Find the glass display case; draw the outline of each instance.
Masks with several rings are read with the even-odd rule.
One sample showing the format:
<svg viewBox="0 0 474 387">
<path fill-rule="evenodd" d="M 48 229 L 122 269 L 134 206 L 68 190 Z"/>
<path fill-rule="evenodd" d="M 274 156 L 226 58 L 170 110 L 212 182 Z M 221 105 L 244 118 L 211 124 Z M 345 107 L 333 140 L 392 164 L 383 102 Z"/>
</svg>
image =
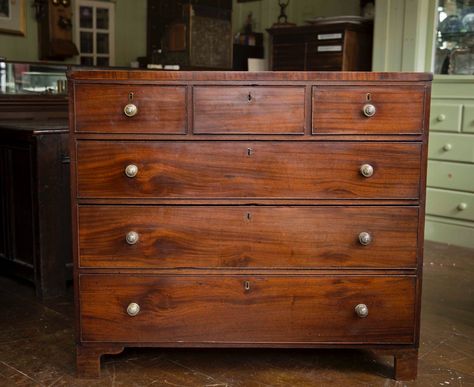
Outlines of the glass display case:
<svg viewBox="0 0 474 387">
<path fill-rule="evenodd" d="M 16 95 L 21 94 L 33 95 L 56 94 L 66 94 L 67 84 L 66 76 L 67 66 L 64 65 L 37 63 L 0 61 L 0 94 L 12 94 Z"/>
<path fill-rule="evenodd" d="M 437 11 L 437 24 L 435 50 L 434 74 L 449 74 L 474 75 L 474 0 L 439 0 Z"/>
</svg>

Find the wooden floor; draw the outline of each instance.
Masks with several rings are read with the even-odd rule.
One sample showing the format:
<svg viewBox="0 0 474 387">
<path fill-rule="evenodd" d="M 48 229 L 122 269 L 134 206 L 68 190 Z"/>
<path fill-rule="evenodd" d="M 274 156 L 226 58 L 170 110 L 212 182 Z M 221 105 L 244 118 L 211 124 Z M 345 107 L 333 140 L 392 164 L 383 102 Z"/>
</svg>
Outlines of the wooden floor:
<svg viewBox="0 0 474 387">
<path fill-rule="evenodd" d="M 217 350 L 128 349 L 121 355 L 104 357 L 101 380 L 77 380 L 74 375 L 74 346 L 72 297 L 42 304 L 36 301 L 31 288 L 8 278 L 0 277 L 0 386 L 192 386 L 325 386 L 329 385 L 352 386 L 474 386 L 474 250 L 465 249 L 428 242 L 425 249 L 425 259 L 419 375 L 416 382 L 403 383 L 392 381 L 392 358 L 378 356 L 367 351 L 355 350 Z"/>
</svg>

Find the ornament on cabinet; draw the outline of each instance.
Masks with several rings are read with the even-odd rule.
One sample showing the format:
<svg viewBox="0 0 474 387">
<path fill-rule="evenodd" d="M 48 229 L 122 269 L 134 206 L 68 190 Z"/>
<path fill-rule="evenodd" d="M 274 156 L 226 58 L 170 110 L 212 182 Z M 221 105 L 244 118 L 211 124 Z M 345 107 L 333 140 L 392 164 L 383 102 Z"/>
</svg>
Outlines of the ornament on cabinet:
<svg viewBox="0 0 474 387">
<path fill-rule="evenodd" d="M 72 13 L 70 0 L 35 0 L 33 4 L 36 10 L 36 18 L 38 22 L 39 50 L 40 59 L 47 59 L 62 60 L 79 54 L 78 50 L 73 41 L 72 34 Z"/>
</svg>

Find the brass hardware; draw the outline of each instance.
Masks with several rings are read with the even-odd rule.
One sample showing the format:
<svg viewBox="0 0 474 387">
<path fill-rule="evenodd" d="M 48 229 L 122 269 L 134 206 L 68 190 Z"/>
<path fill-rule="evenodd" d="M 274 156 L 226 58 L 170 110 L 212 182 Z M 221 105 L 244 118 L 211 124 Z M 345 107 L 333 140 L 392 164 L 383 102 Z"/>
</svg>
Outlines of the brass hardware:
<svg viewBox="0 0 474 387">
<path fill-rule="evenodd" d="M 363 109 L 363 114 L 367 117 L 371 117 L 375 115 L 376 111 L 376 109 L 374 105 L 370 104 L 366 104 L 365 106 L 364 104 L 362 111 Z"/>
<path fill-rule="evenodd" d="M 365 246 L 370 244 L 372 241 L 372 236 L 367 232 L 361 232 L 358 237 L 360 244 Z"/>
<path fill-rule="evenodd" d="M 374 168 L 369 164 L 363 164 L 360 168 L 360 172 L 364 177 L 368 177 L 367 178 L 372 176 L 374 172 Z"/>
<path fill-rule="evenodd" d="M 446 115 L 444 114 L 439 114 L 436 118 L 437 121 L 440 122 L 444 121 L 446 119 Z"/>
<path fill-rule="evenodd" d="M 250 156 L 254 153 L 254 150 L 251 148 L 247 148 L 247 155 Z"/>
<path fill-rule="evenodd" d="M 137 106 L 131 103 L 130 103 L 126 105 L 123 110 L 124 110 L 124 114 L 128 117 L 132 117 L 136 115 L 138 111 L 138 110 Z"/>
<path fill-rule="evenodd" d="M 443 148 L 444 151 L 450 151 L 452 149 L 452 145 L 449 143 L 448 143 L 444 145 Z"/>
<path fill-rule="evenodd" d="M 249 291 L 250 289 L 250 283 L 249 281 L 245 281 L 244 283 L 244 287 L 245 291 Z"/>
<path fill-rule="evenodd" d="M 136 176 L 138 172 L 138 167 L 132 163 L 125 168 L 125 175 L 130 178 L 132 178 Z"/>
<path fill-rule="evenodd" d="M 126 234 L 126 241 L 129 245 L 133 245 L 137 243 L 139 239 L 139 235 L 138 233 L 134 231 L 131 231 Z"/>
<path fill-rule="evenodd" d="M 364 304 L 359 304 L 355 307 L 355 311 L 358 316 L 358 317 L 363 318 L 367 317 L 369 312 L 368 307 Z"/>
<path fill-rule="evenodd" d="M 468 203 L 462 202 L 458 204 L 457 209 L 458 211 L 462 211 L 466 209 L 467 209 L 468 205 L 466 204 Z"/>
<path fill-rule="evenodd" d="M 133 302 L 128 305 L 127 310 L 126 310 L 128 315 L 134 317 L 132 316 L 136 316 L 140 311 L 140 306 L 136 303 Z"/>
</svg>

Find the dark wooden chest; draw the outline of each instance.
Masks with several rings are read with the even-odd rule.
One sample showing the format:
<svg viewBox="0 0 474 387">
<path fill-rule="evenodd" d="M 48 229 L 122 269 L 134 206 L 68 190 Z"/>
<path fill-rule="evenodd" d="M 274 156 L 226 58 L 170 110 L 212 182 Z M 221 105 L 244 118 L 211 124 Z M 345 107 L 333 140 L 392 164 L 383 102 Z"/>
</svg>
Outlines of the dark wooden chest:
<svg viewBox="0 0 474 387">
<path fill-rule="evenodd" d="M 101 355 L 117 353 L 129 346 L 180 347 L 307 347 L 368 348 L 388 351 L 395 356 L 395 378 L 408 379 L 416 377 L 422 267 L 427 139 L 431 75 L 408 73 L 288 73 L 71 71 L 70 90 L 72 204 L 77 320 L 77 366 L 81 376 L 98 376 Z"/>
</svg>

